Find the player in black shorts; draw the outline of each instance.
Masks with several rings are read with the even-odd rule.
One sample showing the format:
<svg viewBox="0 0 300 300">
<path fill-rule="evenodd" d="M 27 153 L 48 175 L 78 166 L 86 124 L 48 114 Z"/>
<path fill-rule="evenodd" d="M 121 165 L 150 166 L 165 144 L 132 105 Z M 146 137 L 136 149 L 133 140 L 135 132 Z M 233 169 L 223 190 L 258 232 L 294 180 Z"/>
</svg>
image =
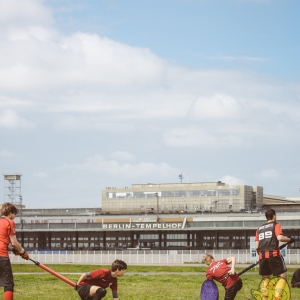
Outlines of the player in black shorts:
<svg viewBox="0 0 300 300">
<path fill-rule="evenodd" d="M 277 276 L 279 279 L 275 287 L 275 294 L 273 300 L 280 300 L 282 295 L 283 290 L 286 284 L 287 276 L 286 272 L 287 270 L 284 260 L 280 252 L 279 246 L 279 242 L 287 242 L 292 243 L 295 241 L 294 238 L 284 236 L 280 224 L 276 222 L 276 212 L 272 209 L 268 209 L 265 214 L 267 222 L 258 228 L 256 232 L 256 250 L 259 256 L 259 273 L 262 277 L 262 281 L 260 287 L 260 292 L 263 300 L 268 300 L 269 292 L 268 288 L 268 284 L 270 280 L 270 277 L 273 273 L 273 276 Z"/>
<path fill-rule="evenodd" d="M 87 272 L 82 274 L 78 280 L 75 288 L 79 295 L 82 300 L 99 300 L 105 297 L 106 293 L 106 288 L 110 287 L 112 292 L 112 296 L 114 300 L 118 300 L 118 294 L 117 290 L 118 284 L 118 278 L 124 275 L 125 270 L 127 269 L 127 265 L 124 261 L 120 260 L 115 260 L 112 264 L 110 269 L 102 269 L 102 268 Z"/>
</svg>

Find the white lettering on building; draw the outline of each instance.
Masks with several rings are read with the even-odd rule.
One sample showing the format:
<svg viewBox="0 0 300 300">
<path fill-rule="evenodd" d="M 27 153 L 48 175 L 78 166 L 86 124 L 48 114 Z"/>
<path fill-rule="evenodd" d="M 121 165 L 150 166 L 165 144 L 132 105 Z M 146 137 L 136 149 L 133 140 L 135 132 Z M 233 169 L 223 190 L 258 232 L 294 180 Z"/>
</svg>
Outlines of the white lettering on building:
<svg viewBox="0 0 300 300">
<path fill-rule="evenodd" d="M 103 224 L 102 229 L 107 229 L 105 230 L 114 229 L 142 229 L 140 230 L 147 229 L 180 229 L 182 228 L 182 224 L 180 223 L 130 223 L 125 223 L 121 224 L 120 223 L 116 224 Z"/>
</svg>

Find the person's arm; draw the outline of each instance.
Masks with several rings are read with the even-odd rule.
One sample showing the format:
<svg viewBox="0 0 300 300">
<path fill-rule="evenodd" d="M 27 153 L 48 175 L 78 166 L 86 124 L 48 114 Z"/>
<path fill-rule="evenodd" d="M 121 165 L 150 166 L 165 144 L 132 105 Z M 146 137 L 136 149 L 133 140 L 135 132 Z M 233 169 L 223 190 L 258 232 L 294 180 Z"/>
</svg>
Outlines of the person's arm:
<svg viewBox="0 0 300 300">
<path fill-rule="evenodd" d="M 258 230 L 256 230 L 255 240 L 255 244 L 256 252 L 259 256 L 259 241 Z"/>
<path fill-rule="evenodd" d="M 209 270 L 210 269 L 207 269 L 206 274 L 206 279 L 209 280 L 214 280 L 214 278 L 212 274 Z"/>
<path fill-rule="evenodd" d="M 11 249 L 15 255 L 20 255 L 23 259 L 28 260 L 29 258 L 29 256 L 27 252 L 22 247 L 17 240 L 16 235 L 11 235 L 9 236 L 10 238 L 11 244 L 12 249 Z"/>
<path fill-rule="evenodd" d="M 112 292 L 112 294 L 113 300 L 117 300 L 119 299 L 118 296 L 118 290 L 117 292 L 118 287 L 117 283 L 117 279 L 116 278 L 110 287 Z"/>
<path fill-rule="evenodd" d="M 228 272 L 229 275 L 234 275 L 235 273 L 236 258 L 233 256 L 234 257 L 230 257 L 225 260 L 227 260 L 227 264 L 231 264 L 231 268 Z"/>
<path fill-rule="evenodd" d="M 78 280 L 76 285 L 78 286 L 81 282 L 86 280 L 88 277 L 87 278 L 87 273 L 83 273 Z"/>
<path fill-rule="evenodd" d="M 259 254 L 259 241 L 255 241 L 255 246 L 257 254 Z"/>
<path fill-rule="evenodd" d="M 116 289 L 112 289 L 111 287 L 113 300 L 118 300 L 118 293 Z"/>
<path fill-rule="evenodd" d="M 300 282 L 294 282 L 296 283 L 293 283 L 292 282 L 291 287 L 296 288 L 300 288 Z"/>
<path fill-rule="evenodd" d="M 10 239 L 12 247 L 13 248 L 21 254 L 23 254 L 21 253 L 25 251 L 24 250 L 20 244 L 17 240 L 16 235 L 10 235 Z"/>
<path fill-rule="evenodd" d="M 290 242 L 292 238 L 284 236 L 285 235 L 278 235 L 277 238 L 278 241 L 283 242 Z"/>
<path fill-rule="evenodd" d="M 277 222 L 275 229 L 275 233 L 278 241 L 281 242 L 291 242 L 292 239 L 294 242 L 294 239 L 289 237 L 284 236 L 282 231 L 281 229 L 281 225 L 278 223 Z"/>
</svg>

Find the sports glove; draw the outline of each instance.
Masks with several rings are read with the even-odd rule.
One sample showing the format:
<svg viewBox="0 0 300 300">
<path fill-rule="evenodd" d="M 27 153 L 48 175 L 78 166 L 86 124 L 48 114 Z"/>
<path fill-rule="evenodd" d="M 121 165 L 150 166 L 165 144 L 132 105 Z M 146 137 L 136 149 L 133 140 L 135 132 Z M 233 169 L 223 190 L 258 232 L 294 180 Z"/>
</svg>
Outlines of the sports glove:
<svg viewBox="0 0 300 300">
<path fill-rule="evenodd" d="M 295 238 L 291 237 L 290 238 L 289 244 L 290 243 L 294 243 L 295 242 Z"/>
<path fill-rule="evenodd" d="M 24 253 L 20 254 L 20 255 L 23 259 L 28 260 L 29 258 L 29 256 L 27 252 L 25 250 Z"/>
<path fill-rule="evenodd" d="M 20 254 L 17 250 L 13 248 L 12 251 L 16 256 L 20 255 Z"/>
</svg>

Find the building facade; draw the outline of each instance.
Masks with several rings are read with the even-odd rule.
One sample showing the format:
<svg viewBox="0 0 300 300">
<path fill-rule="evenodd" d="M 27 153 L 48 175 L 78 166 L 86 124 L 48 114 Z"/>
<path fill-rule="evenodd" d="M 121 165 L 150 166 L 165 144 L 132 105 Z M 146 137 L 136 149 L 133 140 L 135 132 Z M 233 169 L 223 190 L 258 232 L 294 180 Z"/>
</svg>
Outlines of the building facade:
<svg viewBox="0 0 300 300">
<path fill-rule="evenodd" d="M 227 185 L 219 181 L 220 182 L 186 183 L 156 184 L 132 184 L 132 187 L 119 188 L 107 187 L 102 192 L 102 214 L 129 214 L 152 213 L 175 213 L 192 212 L 208 213 L 217 212 L 222 213 L 249 211 L 262 208 L 263 202 L 263 188 L 259 186 L 235 185 Z"/>
<path fill-rule="evenodd" d="M 201 214 L 187 214 L 159 215 L 158 220 L 156 215 L 112 215 L 58 216 L 34 215 L 30 216 L 24 209 L 22 225 L 18 216 L 15 220 L 17 227 L 17 237 L 26 250 L 100 250 L 141 249 L 163 250 L 174 249 L 192 249 L 197 250 L 216 249 L 250 249 L 250 237 L 255 236 L 256 229 L 266 221 L 264 213 Z M 300 213 L 277 213 L 277 219 L 281 224 L 285 235 L 294 237 L 297 241 L 290 248 L 300 248 Z"/>
<path fill-rule="evenodd" d="M 102 192 L 102 208 L 34 209 L 22 209 L 22 213 L 15 220 L 17 227 L 17 237 L 26 250 L 105 250 L 144 249 L 161 250 L 178 249 L 207 250 L 250 249 L 250 238 L 254 236 L 257 228 L 266 221 L 264 211 L 269 208 L 274 208 L 277 212 L 277 219 L 281 224 L 285 235 L 294 237 L 297 241 L 288 248 L 295 249 L 300 248 L 300 205 L 298 199 L 280 199 L 274 196 L 263 195 L 263 188 L 258 186 L 238 185 L 227 185 L 221 182 L 201 183 L 155 184 L 133 184 L 131 188 L 105 188 Z"/>
</svg>

